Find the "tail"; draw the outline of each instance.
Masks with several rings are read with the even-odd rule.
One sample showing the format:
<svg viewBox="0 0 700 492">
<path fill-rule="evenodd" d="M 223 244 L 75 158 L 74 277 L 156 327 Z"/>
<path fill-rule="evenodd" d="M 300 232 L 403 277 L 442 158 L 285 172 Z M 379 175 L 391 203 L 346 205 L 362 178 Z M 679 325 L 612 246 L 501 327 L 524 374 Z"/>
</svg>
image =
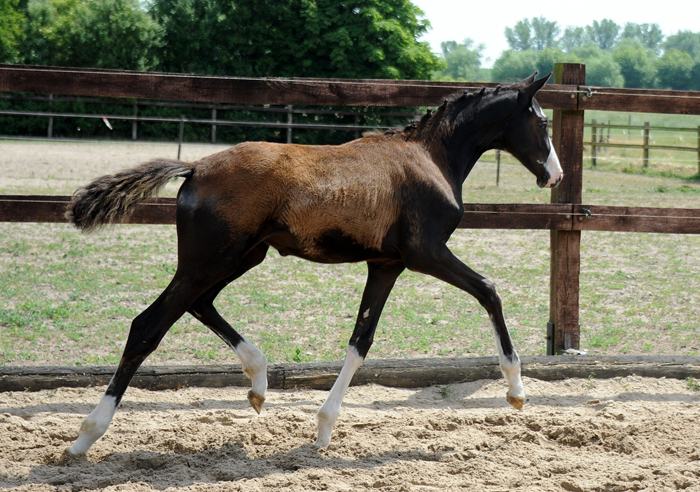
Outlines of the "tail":
<svg viewBox="0 0 700 492">
<path fill-rule="evenodd" d="M 87 232 L 94 230 L 102 225 L 120 223 L 127 220 L 138 203 L 150 197 L 171 180 L 177 177 L 187 177 L 192 175 L 193 169 L 192 164 L 177 160 L 161 159 L 156 159 L 140 165 L 132 169 L 125 170 L 113 175 L 102 176 L 86 186 L 75 191 L 64 216 L 78 228 Z"/>
</svg>

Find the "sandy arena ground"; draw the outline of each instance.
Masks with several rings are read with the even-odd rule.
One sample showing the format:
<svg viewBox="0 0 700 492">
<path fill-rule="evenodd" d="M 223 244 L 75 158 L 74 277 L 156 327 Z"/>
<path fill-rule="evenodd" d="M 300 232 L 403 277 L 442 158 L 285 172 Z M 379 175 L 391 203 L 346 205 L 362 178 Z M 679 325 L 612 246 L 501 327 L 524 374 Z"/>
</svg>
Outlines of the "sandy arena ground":
<svg viewBox="0 0 700 492">
<path fill-rule="evenodd" d="M 204 389 L 196 388 L 157 392 L 129 389 L 108 433 L 83 457 L 64 458 L 63 450 L 75 439 L 81 421 L 99 399 L 105 388 L 63 389 L 33 393 L 0 393 L 0 488 L 25 491 L 84 490 L 131 491 L 162 490 L 194 491 L 359 490 L 416 491 L 445 490 L 505 491 L 510 490 L 561 491 L 700 490 L 700 393 L 684 381 L 630 377 L 610 380 L 579 379 L 551 382 L 525 379 L 530 401 L 521 413 L 506 405 L 504 381 L 482 381 L 421 389 L 395 389 L 373 386 L 350 388 L 329 449 L 317 450 L 312 444 L 315 438 L 314 415 L 327 392 L 306 390 L 270 391 L 264 412 L 258 417 L 247 404 L 245 388 Z"/>
</svg>

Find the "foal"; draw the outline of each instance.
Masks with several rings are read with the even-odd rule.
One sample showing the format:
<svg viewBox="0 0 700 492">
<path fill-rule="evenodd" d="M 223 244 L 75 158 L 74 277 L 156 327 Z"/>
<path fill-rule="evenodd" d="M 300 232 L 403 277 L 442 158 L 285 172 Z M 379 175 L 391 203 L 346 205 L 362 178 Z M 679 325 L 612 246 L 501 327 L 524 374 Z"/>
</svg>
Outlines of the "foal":
<svg viewBox="0 0 700 492">
<path fill-rule="evenodd" d="M 327 446 L 345 394 L 353 375 L 369 351 L 381 312 L 396 280 L 405 268 L 434 276 L 471 294 L 488 311 L 497 341 L 501 368 L 509 386 L 506 399 L 516 408 L 521 409 L 525 395 L 520 375 L 520 360 L 512 344 L 494 284 L 470 269 L 455 257 L 445 244 L 463 216 L 462 184 L 480 156 L 489 149 L 505 149 L 535 175 L 540 188 L 557 186 L 563 173 L 547 132 L 547 120 L 533 97 L 550 77 L 535 80 L 535 75 L 510 88 L 455 96 L 401 131 L 372 135 L 338 146 L 307 146 L 258 142 L 243 143 L 194 163 L 158 159 L 111 176 L 102 177 L 75 192 L 66 215 L 78 228 L 89 231 L 103 224 L 123 222 L 138 202 L 148 197 L 173 178 L 185 178 L 177 197 L 178 267 L 173 279 L 157 300 L 133 321 L 121 361 L 101 401 L 82 424 L 79 437 L 68 451 L 74 454 L 86 453 L 92 444 L 104 434 L 137 368 L 156 347 L 174 322 L 187 311 L 217 334 L 237 353 L 253 385 L 247 397 L 255 410 L 260 413 L 267 389 L 266 357 L 222 318 L 212 304 L 221 289 L 263 261 L 270 245 L 283 256 L 292 255 L 321 263 L 368 262 L 368 277 L 343 368 L 318 414 L 318 447 Z"/>
</svg>

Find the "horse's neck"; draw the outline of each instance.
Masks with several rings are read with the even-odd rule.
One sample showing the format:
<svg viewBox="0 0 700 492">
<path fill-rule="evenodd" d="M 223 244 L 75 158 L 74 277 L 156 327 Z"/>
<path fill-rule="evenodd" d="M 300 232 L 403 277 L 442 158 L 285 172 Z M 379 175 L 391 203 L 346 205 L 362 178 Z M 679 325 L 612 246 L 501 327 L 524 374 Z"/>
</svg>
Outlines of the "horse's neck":
<svg viewBox="0 0 700 492">
<path fill-rule="evenodd" d="M 485 133 L 482 128 L 473 127 L 464 129 L 460 132 L 455 132 L 451 138 L 451 145 L 448 144 L 448 163 L 450 170 L 450 174 L 453 176 L 457 186 L 461 187 L 473 169 L 476 163 L 485 152 L 494 148 L 494 135 Z"/>
</svg>

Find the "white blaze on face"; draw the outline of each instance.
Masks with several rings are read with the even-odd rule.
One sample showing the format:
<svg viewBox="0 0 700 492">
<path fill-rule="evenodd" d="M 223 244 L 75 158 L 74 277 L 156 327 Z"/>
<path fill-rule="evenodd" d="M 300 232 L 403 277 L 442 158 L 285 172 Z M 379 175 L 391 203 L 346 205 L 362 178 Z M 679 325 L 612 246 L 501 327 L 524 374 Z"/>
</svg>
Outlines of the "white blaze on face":
<svg viewBox="0 0 700 492">
<path fill-rule="evenodd" d="M 558 183 L 563 177 L 563 171 L 557 155 L 554 148 L 553 144 L 550 137 L 549 141 L 550 147 L 550 151 L 547 162 L 545 163 L 545 167 L 550 176 L 550 178 L 546 185 L 547 189 Z"/>
<path fill-rule="evenodd" d="M 543 164 L 550 177 L 545 186 L 546 188 L 550 188 L 558 183 L 563 177 L 563 171 L 552 142 L 551 138 L 547 138 L 549 139 L 550 152 L 547 161 L 543 163 L 538 161 Z M 533 99 L 532 104 L 532 109 L 538 117 L 542 118 L 546 118 L 546 117 L 536 100 Z"/>
</svg>

